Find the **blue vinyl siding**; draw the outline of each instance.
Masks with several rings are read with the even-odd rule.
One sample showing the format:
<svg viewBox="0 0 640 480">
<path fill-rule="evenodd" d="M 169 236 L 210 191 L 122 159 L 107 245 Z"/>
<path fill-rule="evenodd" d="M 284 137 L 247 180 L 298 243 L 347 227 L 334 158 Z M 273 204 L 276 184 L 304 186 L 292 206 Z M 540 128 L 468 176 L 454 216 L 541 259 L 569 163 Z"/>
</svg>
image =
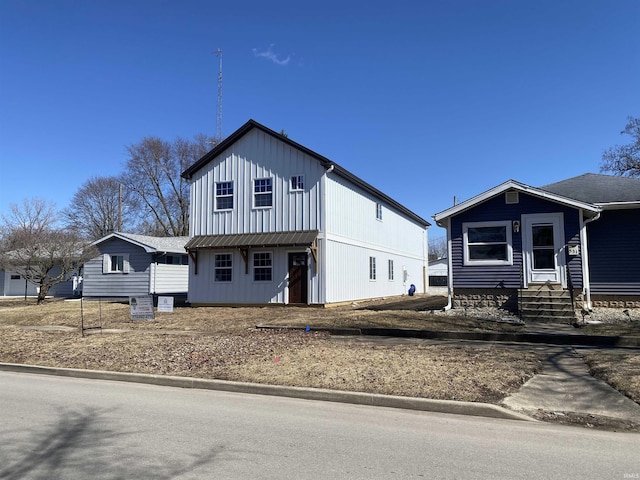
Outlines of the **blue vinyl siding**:
<svg viewBox="0 0 640 480">
<path fill-rule="evenodd" d="M 640 295 L 640 209 L 629 209 L 627 210 L 606 210 L 602 212 L 600 219 L 587 225 L 590 269 L 590 278 L 592 286 L 592 293 L 617 294 L 629 294 Z"/>
<path fill-rule="evenodd" d="M 505 204 L 505 197 L 503 193 L 451 218 L 452 260 L 454 288 L 520 288 L 522 284 L 523 268 L 522 243 L 522 232 L 512 234 L 513 258 L 513 265 L 479 266 L 463 266 L 463 237 L 462 224 L 468 222 L 521 221 L 521 215 L 526 214 L 553 213 L 563 212 L 564 222 L 565 243 L 579 244 L 579 218 L 580 212 L 576 209 L 520 192 L 518 204 Z M 570 257 L 567 254 L 568 268 L 574 288 L 582 288 L 582 279 L 581 256 Z"/>
</svg>

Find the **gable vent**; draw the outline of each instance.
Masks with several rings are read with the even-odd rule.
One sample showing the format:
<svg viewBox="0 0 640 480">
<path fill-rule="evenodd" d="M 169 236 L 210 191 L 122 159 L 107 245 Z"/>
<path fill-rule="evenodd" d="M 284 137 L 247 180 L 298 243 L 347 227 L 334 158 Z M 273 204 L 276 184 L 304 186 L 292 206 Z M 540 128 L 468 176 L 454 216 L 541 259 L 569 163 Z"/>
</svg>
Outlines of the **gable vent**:
<svg viewBox="0 0 640 480">
<path fill-rule="evenodd" d="M 519 192 L 517 191 L 507 191 L 505 195 L 505 203 L 508 204 L 518 204 L 519 202 Z"/>
</svg>

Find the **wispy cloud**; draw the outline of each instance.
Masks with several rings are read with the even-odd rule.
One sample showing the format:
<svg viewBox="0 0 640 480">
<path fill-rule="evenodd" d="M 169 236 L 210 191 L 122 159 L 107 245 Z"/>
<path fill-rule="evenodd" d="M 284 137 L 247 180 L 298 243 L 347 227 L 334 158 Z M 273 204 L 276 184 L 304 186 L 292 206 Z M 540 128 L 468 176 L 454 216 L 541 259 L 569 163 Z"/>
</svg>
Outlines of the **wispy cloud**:
<svg viewBox="0 0 640 480">
<path fill-rule="evenodd" d="M 260 57 L 265 58 L 271 61 L 277 65 L 285 66 L 290 63 L 291 57 L 289 54 L 285 58 L 281 58 L 280 54 L 275 53 L 273 50 L 274 44 L 270 44 L 268 49 L 260 52 L 257 48 L 253 48 L 252 50 L 255 57 Z"/>
</svg>

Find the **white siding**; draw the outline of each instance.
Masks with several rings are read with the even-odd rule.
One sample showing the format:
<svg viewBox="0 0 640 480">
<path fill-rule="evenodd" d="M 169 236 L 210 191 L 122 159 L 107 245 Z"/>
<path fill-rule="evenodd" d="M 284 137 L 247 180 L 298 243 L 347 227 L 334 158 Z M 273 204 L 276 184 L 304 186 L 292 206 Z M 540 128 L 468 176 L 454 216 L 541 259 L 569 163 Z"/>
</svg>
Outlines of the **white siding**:
<svg viewBox="0 0 640 480">
<path fill-rule="evenodd" d="M 320 179 L 325 171 L 316 159 L 255 128 L 239 140 L 217 158 L 195 174 L 191 187 L 191 201 L 190 230 L 193 235 L 252 233 L 321 229 L 320 220 Z M 262 178 L 273 178 L 273 206 L 269 208 L 253 208 L 253 180 Z M 234 209 L 229 211 L 215 211 L 215 183 L 223 181 L 234 181 Z M 304 175 L 304 191 L 290 191 L 290 178 L 295 175 Z"/>
<path fill-rule="evenodd" d="M 327 295 L 327 303 L 405 294 L 412 283 L 419 294 L 425 291 L 426 249 L 426 229 L 421 225 L 409 219 L 379 199 L 333 174 L 328 174 L 326 182 Z M 377 280 L 369 281 L 369 257 L 376 257 Z M 388 281 L 388 260 L 394 260 L 394 281 Z M 382 206 L 382 220 L 376 218 L 376 206 L 379 202 Z M 404 269 L 408 274 L 405 282 L 403 277 Z"/>
<path fill-rule="evenodd" d="M 182 265 L 160 264 L 153 263 L 151 266 L 151 289 L 150 293 L 160 294 L 169 293 L 186 293 L 188 290 L 188 273 L 189 269 L 188 265 Z"/>
<path fill-rule="evenodd" d="M 195 304 L 209 303 L 214 304 L 230 304 L 234 303 L 251 304 L 278 303 L 288 303 L 288 253 L 303 251 L 299 249 L 294 249 L 275 248 L 249 250 L 249 266 L 247 274 L 244 261 L 237 250 L 223 251 L 202 250 L 198 251 L 198 274 L 195 276 L 193 266 L 189 272 L 189 288 L 188 301 Z M 252 263 L 253 255 L 257 252 L 272 252 L 272 282 L 254 282 Z M 215 282 L 215 254 L 232 254 L 232 282 Z M 310 303 L 318 303 L 319 293 L 318 275 L 314 275 L 313 258 L 309 255 L 308 277 L 310 281 L 308 294 Z"/>
</svg>

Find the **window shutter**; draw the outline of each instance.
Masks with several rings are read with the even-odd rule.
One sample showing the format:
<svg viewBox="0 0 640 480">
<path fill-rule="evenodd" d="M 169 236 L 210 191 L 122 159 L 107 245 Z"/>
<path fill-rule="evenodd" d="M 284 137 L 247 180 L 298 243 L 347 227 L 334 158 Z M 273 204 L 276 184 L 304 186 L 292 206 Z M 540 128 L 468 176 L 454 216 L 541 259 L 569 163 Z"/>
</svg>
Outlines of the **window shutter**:
<svg viewBox="0 0 640 480">
<path fill-rule="evenodd" d="M 109 268 L 110 258 L 109 254 L 103 254 L 102 271 L 103 274 L 109 273 Z"/>
<path fill-rule="evenodd" d="M 123 257 L 123 273 L 129 273 L 130 269 L 129 258 L 129 254 L 124 254 Z"/>
</svg>

